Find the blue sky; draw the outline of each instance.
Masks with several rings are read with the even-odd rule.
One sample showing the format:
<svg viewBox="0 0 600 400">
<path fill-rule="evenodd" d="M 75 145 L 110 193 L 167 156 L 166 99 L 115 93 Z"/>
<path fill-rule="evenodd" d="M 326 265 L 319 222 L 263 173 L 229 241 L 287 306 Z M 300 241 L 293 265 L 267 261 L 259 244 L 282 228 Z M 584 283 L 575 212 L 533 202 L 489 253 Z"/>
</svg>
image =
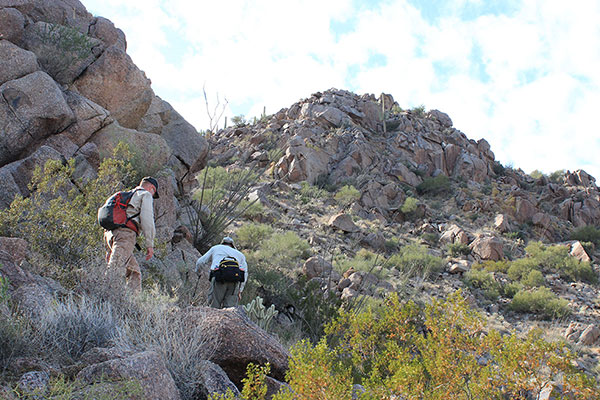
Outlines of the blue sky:
<svg viewBox="0 0 600 400">
<path fill-rule="evenodd" d="M 155 92 L 170 103 L 200 131 L 208 126 L 202 90 L 204 85 L 213 103 L 217 94 L 229 102 L 227 115 L 258 116 L 266 106 L 267 113 L 273 113 L 313 93 L 334 87 L 359 93 L 390 93 L 403 109 L 421 105 L 448 113 L 457 128 L 471 138 L 488 140 L 499 161 L 530 172 L 536 168 L 548 173 L 558 169 L 583 169 L 600 179 L 600 134 L 596 120 L 600 98 L 600 0 L 582 0 L 570 3 L 556 0 L 446 0 L 371 0 L 232 0 L 217 2 L 173 0 L 82 0 L 91 13 L 108 18 L 127 35 L 129 55 L 152 81 Z"/>
</svg>

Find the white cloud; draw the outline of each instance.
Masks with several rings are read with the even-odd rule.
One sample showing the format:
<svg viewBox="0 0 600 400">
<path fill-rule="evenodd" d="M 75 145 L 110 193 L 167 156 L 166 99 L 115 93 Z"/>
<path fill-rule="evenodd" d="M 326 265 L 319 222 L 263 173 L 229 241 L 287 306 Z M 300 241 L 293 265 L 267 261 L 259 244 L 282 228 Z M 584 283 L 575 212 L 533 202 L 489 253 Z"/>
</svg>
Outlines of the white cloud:
<svg viewBox="0 0 600 400">
<path fill-rule="evenodd" d="M 575 5 L 556 0 L 512 1 L 509 14 L 491 13 L 467 20 L 461 20 L 465 10 L 482 9 L 488 4 L 480 0 L 455 0 L 444 4 L 434 22 L 425 19 L 417 9 L 404 0 L 389 1 L 358 13 L 353 0 L 277 0 L 210 2 L 192 2 L 181 0 L 84 0 L 85 6 L 110 19 L 126 33 L 131 57 L 153 82 L 154 89 L 200 130 L 207 126 L 201 89 L 206 83 L 209 94 L 227 96 L 231 106 L 227 114 L 242 113 L 251 116 L 261 114 L 264 105 L 271 114 L 314 92 L 334 87 L 349 89 L 359 93 L 391 93 L 401 106 L 410 107 L 422 104 L 448 113 L 457 127 L 474 139 L 487 138 L 500 161 L 530 170 L 576 169 L 582 167 L 600 179 L 600 145 L 594 116 L 600 103 L 600 5 L 596 0 L 581 0 Z M 337 35 L 330 29 L 332 21 L 348 23 L 352 30 Z M 367 65 L 370 56 L 385 55 L 386 65 Z M 180 46 L 186 53 L 174 61 L 170 52 L 179 51 Z M 430 7 L 442 7 L 436 2 L 431 2 Z"/>
</svg>

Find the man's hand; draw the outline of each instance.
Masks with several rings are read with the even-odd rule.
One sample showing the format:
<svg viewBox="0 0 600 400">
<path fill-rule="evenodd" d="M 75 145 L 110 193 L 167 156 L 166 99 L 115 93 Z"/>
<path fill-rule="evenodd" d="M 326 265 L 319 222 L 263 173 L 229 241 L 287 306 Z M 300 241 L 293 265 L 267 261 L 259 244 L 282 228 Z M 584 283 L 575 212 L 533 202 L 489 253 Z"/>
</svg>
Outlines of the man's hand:
<svg viewBox="0 0 600 400">
<path fill-rule="evenodd" d="M 242 294 L 240 291 L 238 294 L 238 300 L 241 301 L 242 295 Z"/>
<path fill-rule="evenodd" d="M 145 260 L 148 261 L 153 257 L 153 254 L 154 252 L 152 247 L 148 247 L 147 249 L 146 256 Z"/>
</svg>

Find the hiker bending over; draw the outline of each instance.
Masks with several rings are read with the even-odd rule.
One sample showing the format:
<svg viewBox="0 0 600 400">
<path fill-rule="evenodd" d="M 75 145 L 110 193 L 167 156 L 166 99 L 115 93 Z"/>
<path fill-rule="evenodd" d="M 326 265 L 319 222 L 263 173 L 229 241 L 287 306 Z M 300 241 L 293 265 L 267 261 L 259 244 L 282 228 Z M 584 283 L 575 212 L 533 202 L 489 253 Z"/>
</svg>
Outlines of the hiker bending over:
<svg viewBox="0 0 600 400">
<path fill-rule="evenodd" d="M 106 255 L 107 265 L 106 273 L 120 278 L 125 277 L 127 286 L 132 292 L 138 294 L 141 290 L 141 273 L 140 268 L 133 254 L 137 236 L 141 230 L 145 236 L 146 260 L 150 260 L 153 256 L 153 249 L 155 233 L 153 199 L 158 199 L 158 181 L 152 177 L 146 177 L 141 180 L 139 186 L 128 192 L 121 192 L 115 193 L 99 211 L 99 222 L 105 228 L 104 239 L 107 251 Z M 101 211 L 108 209 L 111 211 L 105 211 L 112 223 L 108 225 L 101 219 Z M 126 215 L 119 214 L 119 206 L 125 211 Z M 102 215 L 106 219 L 107 215 Z"/>
<path fill-rule="evenodd" d="M 196 263 L 196 273 L 198 273 L 200 266 L 210 263 L 210 273 L 209 277 L 211 284 L 208 297 L 209 305 L 214 308 L 218 308 L 233 307 L 237 305 L 247 280 L 248 270 L 245 256 L 235 248 L 234 242 L 231 237 L 223 237 L 221 243 L 210 248 L 208 252 L 198 259 Z"/>
</svg>

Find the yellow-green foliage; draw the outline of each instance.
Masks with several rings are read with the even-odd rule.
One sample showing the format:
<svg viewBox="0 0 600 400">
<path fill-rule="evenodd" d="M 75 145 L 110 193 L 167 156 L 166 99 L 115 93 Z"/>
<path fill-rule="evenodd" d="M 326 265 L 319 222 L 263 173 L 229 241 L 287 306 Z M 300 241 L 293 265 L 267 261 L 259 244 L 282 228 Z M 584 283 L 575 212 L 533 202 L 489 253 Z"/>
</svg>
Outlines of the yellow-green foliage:
<svg viewBox="0 0 600 400">
<path fill-rule="evenodd" d="M 264 214 L 265 211 L 263 205 L 258 201 L 250 201 L 243 199 L 237 207 L 237 211 L 245 218 L 251 219 L 256 218 Z"/>
<path fill-rule="evenodd" d="M 418 244 L 411 244 L 400 249 L 398 253 L 392 256 L 388 259 L 386 264 L 399 270 L 409 276 L 418 276 L 429 277 L 439 272 L 443 269 L 443 260 L 439 257 L 429 254 L 426 247 Z"/>
<path fill-rule="evenodd" d="M 373 272 L 375 265 L 379 260 L 379 263 L 383 263 L 384 259 L 380 258 L 374 253 L 366 249 L 360 249 L 355 255 L 352 259 L 345 257 L 339 260 L 336 260 L 335 266 L 341 273 L 351 268 L 356 271 Z"/>
<path fill-rule="evenodd" d="M 412 197 L 407 197 L 404 202 L 401 208 L 402 213 L 407 214 L 412 214 L 417 210 L 418 200 Z"/>
<path fill-rule="evenodd" d="M 574 357 L 565 344 L 544 341 L 539 331 L 532 331 L 523 339 L 513 334 L 504 336 L 493 330 L 488 330 L 481 315 L 471 309 L 460 293 L 455 293 L 445 301 L 436 301 L 422 308 L 411 302 L 402 305 L 396 296 L 391 296 L 378 314 L 370 310 L 358 314 L 350 311 L 343 314 L 327 327 L 328 340 L 323 339 L 315 346 L 303 341 L 293 348 L 287 378 L 292 391 L 283 391 L 275 396 L 275 400 L 302 399 L 351 399 L 352 383 L 362 384 L 367 391 L 359 398 L 376 400 L 390 398 L 421 399 L 475 399 L 536 398 L 546 383 L 554 379 L 562 379 L 562 395 L 570 395 L 578 399 L 597 399 L 600 394 L 597 383 L 571 366 Z"/>
<path fill-rule="evenodd" d="M 256 258 L 269 265 L 284 268 L 292 267 L 297 263 L 309 257 L 310 253 L 310 245 L 304 240 L 299 237 L 295 232 L 287 231 L 288 232 L 274 234 L 268 239 L 261 244 L 256 254 Z"/>
<path fill-rule="evenodd" d="M 449 178 L 445 175 L 441 174 L 437 176 L 425 178 L 425 180 L 420 184 L 416 188 L 419 194 L 425 194 L 436 195 L 448 192 L 451 190 L 451 184 Z"/>
<path fill-rule="evenodd" d="M 250 362 L 247 367 L 246 378 L 242 379 L 243 387 L 241 394 L 241 400 L 264 400 L 266 396 L 267 390 L 266 377 L 270 371 L 270 365 L 268 363 L 263 366 L 256 365 Z M 238 399 L 229 388 L 225 394 L 214 393 L 208 396 L 208 400 L 233 400 Z"/>
<path fill-rule="evenodd" d="M 242 248 L 254 250 L 261 246 L 262 242 L 271 237 L 273 230 L 270 226 L 265 224 L 250 223 L 242 226 L 238 229 L 237 234 L 237 242 L 238 246 Z"/>
<path fill-rule="evenodd" d="M 100 166 L 97 178 L 86 183 L 72 181 L 76 163 L 70 159 L 65 165 L 57 160 L 48 160 L 43 168 L 36 167 L 29 187 L 32 193 L 27 199 L 17 195 L 8 209 L 0 211 L 0 235 L 25 238 L 36 251 L 51 260 L 62 262 L 66 265 L 84 260 L 94 252 L 102 244 L 102 230 L 96 221 L 97 210 L 112 193 L 125 188 L 124 184 L 134 173 L 128 161 L 128 150 L 119 145 L 114 157 L 105 159 Z"/>
<path fill-rule="evenodd" d="M 482 289 L 485 297 L 489 300 L 495 300 L 499 297 L 502 292 L 502 288 L 500 284 L 496 280 L 493 273 L 484 270 L 474 269 L 470 269 L 465 275 L 465 280 L 469 286 L 477 288 Z"/>
<path fill-rule="evenodd" d="M 546 319 L 561 318 L 569 314 L 568 301 L 564 299 L 559 298 L 546 287 L 542 287 L 530 291 L 528 290 L 521 290 L 515 294 L 509 306 L 513 310 L 519 312 L 535 313 Z"/>
<path fill-rule="evenodd" d="M 581 242 L 591 242 L 596 245 L 600 245 L 600 229 L 592 225 L 588 225 L 578 228 L 571 233 L 570 238 L 574 240 L 577 240 Z"/>
<path fill-rule="evenodd" d="M 304 204 L 310 203 L 309 202 L 314 199 L 320 199 L 328 197 L 329 193 L 325 190 L 313 185 L 312 185 L 305 181 L 301 182 L 300 197 L 300 201 Z"/>
<path fill-rule="evenodd" d="M 343 207 L 347 207 L 360 198 L 360 191 L 355 188 L 354 186 L 350 185 L 346 185 L 339 189 L 338 191 L 334 196 L 334 198 L 339 205 Z"/>
</svg>

